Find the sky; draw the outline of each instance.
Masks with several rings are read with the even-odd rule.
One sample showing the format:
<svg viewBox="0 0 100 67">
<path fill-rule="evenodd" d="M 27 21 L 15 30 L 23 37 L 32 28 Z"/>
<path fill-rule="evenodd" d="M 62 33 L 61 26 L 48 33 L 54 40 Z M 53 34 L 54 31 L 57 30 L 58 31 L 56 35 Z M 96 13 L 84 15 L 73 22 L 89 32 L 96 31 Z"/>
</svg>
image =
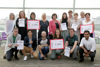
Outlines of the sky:
<svg viewBox="0 0 100 67">
<path fill-rule="evenodd" d="M 29 7 L 30 8 L 30 7 L 35 8 L 33 7 L 37 8 L 39 7 L 42 8 L 73 8 L 73 0 L 25 0 L 25 7 Z M 48 10 L 44 9 L 45 10 L 38 9 L 26 9 L 25 12 L 28 18 L 31 12 L 35 12 L 36 14 L 36 18 L 39 19 L 37 18 L 41 19 L 41 17 L 42 13 L 46 13 L 49 17 L 50 16 L 54 13 L 57 13 L 59 19 L 60 19 L 63 12 L 66 12 L 67 14 L 68 10 L 69 9 L 62 9 L 64 10 L 58 9 L 52 9 L 54 10 L 50 9 L 46 9 Z M 78 8 L 100 8 L 100 0 L 76 0 L 76 4 L 75 7 Z M 0 0 L 0 7 L 23 7 L 23 0 Z M 8 18 L 10 13 L 14 13 L 16 15 L 20 14 L 19 13 L 19 11 L 23 10 L 21 9 L 0 9 L 0 19 L 5 19 L 7 16 Z M 91 18 L 95 18 L 100 16 L 100 10 L 94 10 L 90 9 L 92 10 L 75 10 L 75 13 L 76 11 L 79 15 L 81 11 L 88 12 L 92 13 L 91 14 Z"/>
</svg>

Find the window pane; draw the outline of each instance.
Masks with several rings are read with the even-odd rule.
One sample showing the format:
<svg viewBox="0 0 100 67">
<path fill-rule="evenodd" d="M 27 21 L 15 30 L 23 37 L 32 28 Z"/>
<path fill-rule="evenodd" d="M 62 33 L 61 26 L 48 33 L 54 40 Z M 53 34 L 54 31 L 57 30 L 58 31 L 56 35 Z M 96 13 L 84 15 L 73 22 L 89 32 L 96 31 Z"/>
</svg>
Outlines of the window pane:
<svg viewBox="0 0 100 67">
<path fill-rule="evenodd" d="M 100 0 L 76 0 L 76 8 L 100 8 Z"/>
<path fill-rule="evenodd" d="M 70 7 L 68 8 L 73 7 L 73 0 L 26 0 L 25 4 L 26 2 L 25 6 L 26 4 L 26 7 L 45 7 L 50 8 L 48 7 L 56 8 L 54 7 L 61 8 L 66 8 Z"/>
<path fill-rule="evenodd" d="M 23 7 L 23 0 L 0 0 L 0 7 Z"/>
</svg>

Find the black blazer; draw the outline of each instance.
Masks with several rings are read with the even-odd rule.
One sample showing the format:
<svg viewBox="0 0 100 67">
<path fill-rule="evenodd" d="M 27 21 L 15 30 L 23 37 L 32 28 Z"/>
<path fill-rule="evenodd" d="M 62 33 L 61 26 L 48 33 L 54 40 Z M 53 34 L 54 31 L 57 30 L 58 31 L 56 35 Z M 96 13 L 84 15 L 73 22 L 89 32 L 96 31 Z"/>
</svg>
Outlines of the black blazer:
<svg viewBox="0 0 100 67">
<path fill-rule="evenodd" d="M 32 46 L 33 50 L 36 50 L 37 46 L 37 39 L 36 38 L 32 36 L 32 40 L 33 42 Z M 24 39 L 24 46 L 28 47 L 29 43 L 29 37 L 27 35 Z"/>
</svg>

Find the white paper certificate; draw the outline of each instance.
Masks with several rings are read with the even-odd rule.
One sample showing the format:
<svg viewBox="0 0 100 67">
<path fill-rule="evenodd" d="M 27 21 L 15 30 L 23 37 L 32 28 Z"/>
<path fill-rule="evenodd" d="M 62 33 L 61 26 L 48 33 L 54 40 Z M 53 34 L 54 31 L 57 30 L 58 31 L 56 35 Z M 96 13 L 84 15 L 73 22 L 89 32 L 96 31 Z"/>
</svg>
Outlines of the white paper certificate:
<svg viewBox="0 0 100 67">
<path fill-rule="evenodd" d="M 50 48 L 51 50 L 58 49 L 64 49 L 64 40 L 62 39 L 54 39 L 50 40 Z"/>
<path fill-rule="evenodd" d="M 19 19 L 19 27 L 25 27 L 25 19 Z"/>
<path fill-rule="evenodd" d="M 67 47 L 66 46 L 64 55 L 68 57 L 70 57 L 70 49 L 71 48 Z"/>
<path fill-rule="evenodd" d="M 91 24 L 87 25 L 81 25 L 80 28 L 80 34 L 83 34 L 85 30 L 87 30 L 91 32 L 89 33 L 93 33 L 93 25 Z"/>
<path fill-rule="evenodd" d="M 38 20 L 28 20 L 27 23 L 27 29 L 40 29 L 40 21 Z"/>
<path fill-rule="evenodd" d="M 6 24 L 6 33 L 9 34 L 13 31 L 14 25 L 14 20 L 8 20 Z"/>
<path fill-rule="evenodd" d="M 61 23 L 61 29 L 63 30 L 67 30 L 67 28 L 66 23 Z"/>
<path fill-rule="evenodd" d="M 78 25 L 74 24 L 72 24 L 72 27 L 70 28 L 73 28 L 76 32 L 77 30 Z"/>
<path fill-rule="evenodd" d="M 22 40 L 18 40 L 17 43 L 18 44 L 17 49 L 19 50 L 23 50 L 24 48 L 24 41 Z"/>
</svg>

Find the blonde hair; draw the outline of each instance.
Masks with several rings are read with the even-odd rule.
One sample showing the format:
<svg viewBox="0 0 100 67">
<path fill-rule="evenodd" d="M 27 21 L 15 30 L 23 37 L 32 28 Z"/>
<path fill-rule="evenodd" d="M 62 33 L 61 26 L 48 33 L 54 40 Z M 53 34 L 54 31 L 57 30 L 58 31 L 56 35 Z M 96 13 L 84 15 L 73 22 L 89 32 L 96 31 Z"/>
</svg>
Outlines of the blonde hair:
<svg viewBox="0 0 100 67">
<path fill-rule="evenodd" d="M 43 17 L 47 15 L 44 13 L 43 13 L 41 17 L 43 21 Z"/>
<path fill-rule="evenodd" d="M 15 17 L 14 13 L 10 13 L 9 16 L 10 21 L 11 19 L 11 15 L 13 15 L 13 19 L 14 21 Z"/>
</svg>

